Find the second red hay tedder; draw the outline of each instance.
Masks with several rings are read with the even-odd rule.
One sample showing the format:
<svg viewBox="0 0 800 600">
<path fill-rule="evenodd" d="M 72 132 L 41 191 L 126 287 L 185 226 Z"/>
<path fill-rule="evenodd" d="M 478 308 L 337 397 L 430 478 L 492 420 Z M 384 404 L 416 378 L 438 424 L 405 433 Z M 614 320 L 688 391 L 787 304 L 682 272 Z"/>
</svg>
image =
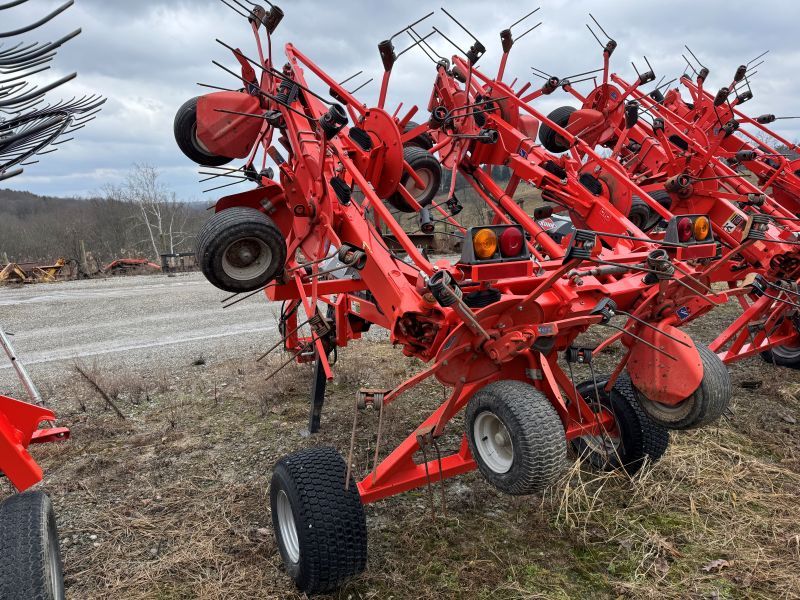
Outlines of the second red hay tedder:
<svg viewBox="0 0 800 600">
<path fill-rule="evenodd" d="M 487 48 L 447 11 L 445 16 L 470 38 L 463 50 L 439 29 L 417 33 L 433 12 L 378 45 L 384 71 L 376 104 L 365 104 L 291 43 L 285 45 L 285 62 L 273 54 L 272 38 L 285 15 L 276 5 L 265 8 L 232 0 L 223 2 L 250 23 L 257 45 L 252 56 L 221 41 L 238 62 L 235 70 L 219 63 L 233 84 L 187 102 L 176 115 L 175 132 L 180 149 L 223 186 L 251 182 L 254 189 L 222 198 L 198 239 L 198 262 L 207 278 L 235 303 L 260 293 L 283 303 L 279 344 L 293 361 L 314 363 L 309 429 L 319 429 L 326 383 L 334 377 L 331 355 L 375 326 L 385 329 L 406 356 L 421 359 L 428 367 L 391 390 L 362 390 L 355 404 L 379 410 L 374 468 L 360 479 L 336 449 L 318 448 L 292 453 L 275 465 L 270 490 L 274 529 L 285 567 L 300 589 L 311 594 L 331 590 L 366 567 L 367 550 L 365 504 L 474 470 L 503 492 L 516 495 L 540 492 L 560 478 L 570 446 L 596 468 L 636 473 L 646 461 L 657 461 L 667 449 L 670 429 L 689 429 L 712 424 L 726 411 L 732 392 L 725 362 L 761 353 L 782 365 L 797 341 L 797 227 L 794 165 L 738 131 L 739 124 L 765 121 L 745 118 L 735 102 L 718 103 L 693 82 L 684 81 L 694 99 L 690 107 L 672 90 L 662 100 L 639 89 L 656 78 L 651 69 L 629 86 L 608 70 L 617 43 L 609 38 L 603 46 L 602 82 L 584 97 L 574 89 L 579 80 L 546 75 L 541 89 L 504 82 L 507 59 L 515 43 L 537 26 L 512 34 L 532 13 L 501 33 L 502 56 L 497 74 L 491 77 L 477 67 Z M 393 449 L 381 448 L 382 411 L 428 378 L 448 388 L 447 398 Z M 386 106 L 389 86 L 397 60 L 410 50 L 422 50 L 435 65 L 427 116 Z M 420 232 L 429 233 L 444 221 L 463 238 L 462 256 L 455 262 L 429 259 L 398 221 L 397 212 L 416 214 Z M 709 348 L 693 341 L 681 327 L 735 298 L 744 312 Z M 467 228 L 458 219 L 463 207 L 454 192 L 457 175 L 468 183 L 492 216 L 490 222 Z M 536 107 L 540 97 L 570 91 L 583 105 L 545 115 Z M 548 205 L 530 216 L 514 198 L 521 184 L 537 187 Z M 608 374 L 595 373 L 591 360 L 614 342 L 623 345 L 622 357 Z M 438 442 L 462 411 L 465 428 L 459 448 L 447 452 Z M 599 347 L 581 347 L 579 335 L 599 327 L 611 334 Z M 494 164 L 511 168 L 511 180 L 503 187 L 488 174 Z M 436 201 L 446 168 L 453 182 L 445 201 Z M 576 383 L 572 367 L 590 365 L 592 379 Z M 459 52 L 449 60 L 435 51 L 440 42 L 454 45 Z M 754 185 L 735 169 L 750 164 L 760 184 Z M 240 168 L 226 167 L 234 158 L 246 161 Z M 554 218 L 565 227 L 554 236 Z M 400 38 L 411 44 L 398 53 Z"/>
</svg>

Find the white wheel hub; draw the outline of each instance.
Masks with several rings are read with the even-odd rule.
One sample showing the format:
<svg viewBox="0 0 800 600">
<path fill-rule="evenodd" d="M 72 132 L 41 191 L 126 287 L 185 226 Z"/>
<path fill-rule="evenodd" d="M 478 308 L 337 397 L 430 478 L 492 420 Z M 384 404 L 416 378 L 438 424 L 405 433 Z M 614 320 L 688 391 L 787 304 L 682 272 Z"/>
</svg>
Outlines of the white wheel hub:
<svg viewBox="0 0 800 600">
<path fill-rule="evenodd" d="M 279 528 L 284 549 L 289 560 L 293 563 L 298 563 L 300 559 L 300 551 L 298 534 L 291 505 L 288 496 L 284 490 L 279 490 L 277 500 L 277 512 Z"/>
<path fill-rule="evenodd" d="M 264 241 L 258 238 L 251 237 L 237 240 L 228 245 L 223 254 L 222 265 L 224 272 L 230 277 L 238 281 L 248 281 L 256 278 L 263 274 L 270 266 L 272 259 L 272 251 Z"/>
<path fill-rule="evenodd" d="M 432 175 L 428 169 L 420 169 L 414 172 L 423 183 L 421 189 L 413 178 L 409 175 L 408 180 L 405 186 L 408 191 L 413 196 L 416 201 L 423 197 L 431 185 Z"/>
<path fill-rule="evenodd" d="M 507 473 L 512 467 L 514 458 L 513 443 L 508 430 L 500 418 L 491 412 L 486 411 L 477 415 L 473 425 L 473 437 L 476 450 L 484 464 L 494 472 L 500 474 Z"/>
</svg>

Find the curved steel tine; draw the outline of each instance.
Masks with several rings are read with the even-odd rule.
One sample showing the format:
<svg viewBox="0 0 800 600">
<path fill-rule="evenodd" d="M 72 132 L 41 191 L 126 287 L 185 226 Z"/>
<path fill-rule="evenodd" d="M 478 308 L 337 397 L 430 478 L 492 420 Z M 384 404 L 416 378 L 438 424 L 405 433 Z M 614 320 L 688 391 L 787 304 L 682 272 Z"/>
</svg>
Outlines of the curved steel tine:
<svg viewBox="0 0 800 600">
<path fill-rule="evenodd" d="M 27 26 L 14 30 L 6 32 L 0 32 L 0 38 L 5 38 L 12 37 L 29 32 L 47 23 L 74 5 L 74 0 L 68 0 L 66 3 L 41 19 Z"/>
<path fill-rule="evenodd" d="M 18 6 L 28 1 L 29 0 L 13 0 L 11 1 L 0 5 L 0 10 L 4 10 Z"/>
<path fill-rule="evenodd" d="M 25 77 L 31 76 L 45 71 L 51 69 L 51 66 L 46 66 L 39 69 L 32 71 L 28 73 L 24 73 L 8 79 L 4 80 L 0 80 L 0 85 Z"/>
<path fill-rule="evenodd" d="M 72 73 L 37 90 L 26 95 L 21 98 L 17 99 L 17 102 L 27 101 L 39 97 L 52 90 L 76 78 L 78 73 Z M 4 107 L 10 104 L 7 102 L 0 102 L 0 107 Z"/>
</svg>

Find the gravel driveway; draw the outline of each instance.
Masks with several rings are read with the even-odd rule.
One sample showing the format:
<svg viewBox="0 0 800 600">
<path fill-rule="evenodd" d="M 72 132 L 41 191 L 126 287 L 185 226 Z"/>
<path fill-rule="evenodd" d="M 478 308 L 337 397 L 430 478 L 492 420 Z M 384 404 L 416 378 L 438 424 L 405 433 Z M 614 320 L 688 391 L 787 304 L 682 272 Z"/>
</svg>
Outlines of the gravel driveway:
<svg viewBox="0 0 800 600">
<path fill-rule="evenodd" d="M 213 287 L 198 272 L 171 277 L 160 275 L 126 277 L 102 280 L 78 281 L 0 289 L 0 323 L 6 331 L 16 334 L 11 338 L 20 357 L 36 382 L 45 385 L 71 371 L 76 357 L 89 364 L 96 362 L 104 370 L 126 369 L 140 372 L 151 369 L 178 369 L 202 357 L 210 362 L 240 356 L 249 360 L 276 340 L 278 304 L 266 302 L 262 296 L 256 296 L 225 310 L 220 303 L 227 295 Z M 19 394 L 20 387 L 9 364 L 0 355 L 0 390 Z"/>
</svg>

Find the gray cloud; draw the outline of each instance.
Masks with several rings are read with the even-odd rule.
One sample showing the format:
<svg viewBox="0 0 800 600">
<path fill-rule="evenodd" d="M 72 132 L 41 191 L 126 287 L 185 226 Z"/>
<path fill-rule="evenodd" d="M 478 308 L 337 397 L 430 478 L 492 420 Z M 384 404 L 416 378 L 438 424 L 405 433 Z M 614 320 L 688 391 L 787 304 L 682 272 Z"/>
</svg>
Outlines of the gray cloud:
<svg viewBox="0 0 800 600">
<path fill-rule="evenodd" d="M 185 99 L 202 92 L 196 82 L 231 85 L 234 79 L 210 64 L 211 59 L 234 65 L 231 55 L 214 41 L 216 37 L 255 55 L 252 37 L 246 21 L 215 0 L 195 1 L 140 0 L 134 1 L 78 0 L 75 7 L 52 23 L 28 36 L 32 39 L 52 39 L 80 26 L 84 34 L 62 49 L 47 79 L 77 69 L 80 78 L 60 93 L 66 96 L 95 90 L 110 99 L 100 118 L 78 134 L 78 139 L 10 182 L 10 187 L 55 195 L 88 195 L 120 180 L 134 162 L 147 162 L 158 166 L 181 198 L 201 198 L 195 167 L 179 153 L 172 137 L 172 118 Z M 795 70 L 800 63 L 800 50 L 795 43 L 800 4 L 793 2 L 762 2 L 757 6 L 732 1 L 608 2 L 548 0 L 536 16 L 545 23 L 517 45 L 506 72 L 524 82 L 531 78 L 530 65 L 561 76 L 601 66 L 600 48 L 584 26 L 590 11 L 620 44 L 613 58 L 613 70 L 630 79 L 632 59 L 641 65 L 646 54 L 657 73 L 672 78 L 683 72 L 684 43 L 713 71 L 708 84 L 713 90 L 728 83 L 737 65 L 771 49 L 754 82 L 755 99 L 747 106 L 751 114 L 797 115 Z M 281 54 L 283 44 L 290 41 L 334 76 L 341 79 L 361 70 L 377 80 L 358 95 L 367 103 L 376 101 L 382 71 L 376 48 L 378 42 L 439 5 L 415 0 L 321 2 L 317 0 L 283 2 L 286 17 L 276 36 L 274 51 Z M 479 66 L 492 73 L 500 58 L 498 32 L 536 5 L 502 1 L 451 1 L 446 4 L 489 48 Z M 434 76 L 432 64 L 416 49 L 402 58 L 392 79 L 390 104 L 426 106 Z M 42 15 L 60 2 L 32 0 L 21 8 L 3 12 L 3 31 Z M 438 12 L 430 21 L 466 47 L 468 37 Z M 792 139 L 800 138 L 800 122 L 782 121 L 780 132 Z M 543 112 L 569 101 L 568 95 L 557 94 L 538 104 Z M 441 54 L 450 55 L 455 51 L 439 38 L 433 42 Z M 406 41 L 397 39 L 398 50 Z"/>
</svg>

